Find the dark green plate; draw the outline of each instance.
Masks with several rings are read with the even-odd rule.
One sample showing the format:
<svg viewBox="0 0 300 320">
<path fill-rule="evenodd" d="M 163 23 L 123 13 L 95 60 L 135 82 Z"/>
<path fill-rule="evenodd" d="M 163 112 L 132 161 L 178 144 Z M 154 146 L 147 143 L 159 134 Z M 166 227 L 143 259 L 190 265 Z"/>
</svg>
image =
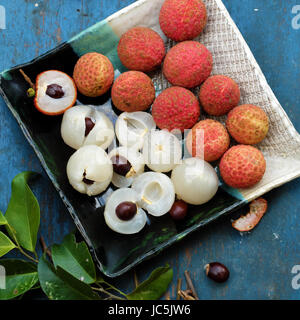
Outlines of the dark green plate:
<svg viewBox="0 0 300 320">
<path fill-rule="evenodd" d="M 78 193 L 69 185 L 66 174 L 66 165 L 70 156 L 74 151 L 63 143 L 60 133 L 61 116 L 46 116 L 38 112 L 33 105 L 33 100 L 26 96 L 28 85 L 18 70 L 22 68 L 31 79 L 35 79 L 40 72 L 51 69 L 56 69 L 67 73 L 72 76 L 74 66 L 79 56 L 90 51 L 97 51 L 106 54 L 112 61 L 116 70 L 124 71 L 118 59 L 116 51 L 118 39 L 104 21 L 83 32 L 78 36 L 30 62 L 1 73 L 0 78 L 0 92 L 20 126 L 25 136 L 33 148 L 54 185 L 68 209 L 76 225 L 87 242 L 100 269 L 107 276 L 114 277 L 126 272 L 135 265 L 159 252 L 193 231 L 242 205 L 243 201 L 235 199 L 220 189 L 215 197 L 209 202 L 201 206 L 191 206 L 189 211 L 188 218 L 182 222 L 174 222 L 168 215 L 158 218 L 150 216 L 146 227 L 136 235 L 121 235 L 112 231 L 106 226 L 103 216 L 103 212 L 106 196 L 112 191 L 111 187 L 103 194 L 97 197 L 89 197 Z M 105 112 L 114 122 L 117 116 L 110 102 L 110 93 L 98 99 L 89 99 L 79 94 L 77 104 L 92 104 L 97 106 Z"/>
</svg>

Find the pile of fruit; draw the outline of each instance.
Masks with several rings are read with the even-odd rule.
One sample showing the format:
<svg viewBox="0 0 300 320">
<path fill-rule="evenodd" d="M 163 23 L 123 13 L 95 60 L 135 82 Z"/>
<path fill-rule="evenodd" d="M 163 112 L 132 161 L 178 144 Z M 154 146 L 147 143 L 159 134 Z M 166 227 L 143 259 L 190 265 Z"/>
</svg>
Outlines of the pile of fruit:
<svg viewBox="0 0 300 320">
<path fill-rule="evenodd" d="M 112 230 L 124 234 L 137 233 L 146 225 L 147 214 L 161 216 L 168 213 L 176 220 L 185 219 L 189 205 L 200 205 L 212 199 L 218 190 L 219 178 L 210 162 L 219 161 L 220 174 L 227 185 L 236 188 L 250 188 L 261 180 L 267 167 L 264 156 L 254 145 L 262 141 L 268 133 L 269 123 L 267 115 L 260 107 L 253 105 L 239 105 L 240 91 L 238 84 L 226 75 L 211 75 L 213 64 L 212 54 L 203 44 L 192 40 L 202 32 L 207 22 L 207 14 L 205 6 L 201 0 L 166 0 L 161 9 L 159 19 L 161 28 L 165 35 L 178 43 L 166 53 L 164 42 L 158 33 L 146 27 L 134 27 L 121 36 L 117 50 L 121 62 L 129 71 L 123 73 L 114 82 L 114 68 L 108 58 L 97 52 L 86 53 L 78 60 L 74 68 L 73 79 L 62 72 L 54 70 L 47 71 L 39 75 L 36 80 L 35 106 L 42 112 L 51 115 L 64 113 L 61 128 L 61 136 L 66 144 L 77 150 L 70 158 L 67 165 L 67 176 L 74 189 L 90 196 L 104 192 L 111 183 L 118 189 L 111 194 L 107 201 L 104 214 L 106 223 Z M 114 127 L 111 121 L 99 108 L 88 105 L 75 105 L 78 90 L 82 94 L 89 97 L 99 97 L 110 89 L 113 105 L 122 112 Z M 154 85 L 147 73 L 160 67 L 163 63 L 162 72 L 172 86 L 162 92 L 156 98 Z M 228 115 L 225 127 L 220 121 L 208 119 L 199 121 L 201 109 L 200 104 L 206 114 L 216 116 Z M 189 157 L 183 156 L 181 138 L 185 130 L 189 130 L 185 142 Z M 201 85 L 198 98 L 190 89 Z M 120 147 L 111 148 L 116 135 Z M 238 144 L 230 147 L 230 135 Z M 146 111 L 152 106 L 150 113 Z"/>
</svg>

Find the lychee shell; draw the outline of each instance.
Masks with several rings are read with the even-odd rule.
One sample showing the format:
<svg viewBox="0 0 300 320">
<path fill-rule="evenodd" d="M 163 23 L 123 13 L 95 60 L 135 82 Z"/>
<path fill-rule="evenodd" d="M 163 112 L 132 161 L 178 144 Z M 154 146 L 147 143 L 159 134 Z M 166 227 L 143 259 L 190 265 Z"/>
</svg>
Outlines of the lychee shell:
<svg viewBox="0 0 300 320">
<path fill-rule="evenodd" d="M 199 99 L 201 104 L 206 112 L 211 115 L 218 116 L 224 115 L 228 113 L 232 109 L 238 105 L 240 98 L 240 91 L 239 87 L 236 82 L 232 79 L 226 76 L 222 75 L 216 75 L 208 78 L 203 84 L 199 92 Z"/>
<path fill-rule="evenodd" d="M 191 129 L 187 137 L 186 144 L 187 148 L 189 152 L 193 157 L 197 157 L 202 158 L 204 155 L 204 160 L 209 162 L 214 161 L 220 158 L 226 151 L 229 147 L 230 142 L 230 138 L 228 133 L 226 129 L 220 122 L 210 119 L 206 119 L 199 122 Z M 203 130 L 203 136 L 199 130 Z"/>
<path fill-rule="evenodd" d="M 198 42 L 194 41 L 185 41 L 176 45 L 168 52 L 164 61 L 163 68 L 163 72 L 168 81 L 175 86 L 179 86 L 187 88 L 191 88 L 195 87 L 199 85 L 208 78 L 211 73 L 213 66 L 213 60 L 211 52 L 202 44 Z"/>
<path fill-rule="evenodd" d="M 225 183 L 230 186 L 234 188 L 245 188 L 252 187 L 262 179 L 266 169 L 266 162 L 263 155 L 261 151 L 254 147 L 247 145 L 238 145 L 230 148 L 223 156 L 221 160 L 219 165 L 220 173 Z"/>
<path fill-rule="evenodd" d="M 125 33 L 121 37 L 118 46 L 118 55 L 122 63 L 127 69 L 132 70 L 147 72 L 151 71 L 155 69 L 160 66 L 165 55 L 165 48 L 163 40 L 158 33 L 153 30 L 149 28 L 141 27 L 135 27 L 130 29 Z"/>
<path fill-rule="evenodd" d="M 253 105 L 247 104 L 236 107 L 229 112 L 228 117 L 226 122 L 226 126 L 229 132 L 234 139 L 238 142 L 242 144 L 246 144 L 253 145 L 258 143 L 262 141 L 266 136 L 268 132 L 269 128 L 269 122 L 268 117 L 264 111 L 260 107 Z"/>
<path fill-rule="evenodd" d="M 163 91 L 156 99 L 153 104 L 152 109 L 152 114 L 153 118 L 157 125 L 161 129 L 166 129 L 171 131 L 178 128 L 182 133 L 186 129 L 190 128 L 198 121 L 200 114 L 200 107 L 197 99 L 195 95 L 190 91 L 184 88 L 179 87 L 171 87 Z"/>
<path fill-rule="evenodd" d="M 112 64 L 109 59 L 105 56 L 99 53 L 95 52 L 91 52 L 84 55 L 78 60 L 76 64 L 74 69 L 73 76 L 74 80 L 79 91 L 84 95 L 90 97 L 97 97 L 102 95 L 107 92 L 110 88 L 113 82 L 114 78 L 114 69 Z"/>
<path fill-rule="evenodd" d="M 200 0 L 166 0 L 163 5 L 161 9 L 159 18 L 160 26 L 165 35 L 173 40 L 177 42 L 187 40 L 192 40 L 200 34 L 204 28 L 207 22 L 207 14 L 206 9 L 204 3 Z"/>
<path fill-rule="evenodd" d="M 153 101 L 155 97 L 155 90 L 154 85 L 151 79 L 145 74 L 141 72 L 137 71 L 129 71 L 122 74 L 118 77 L 113 85 L 111 94 L 113 103 L 119 110 L 129 112 L 139 111 L 143 111 L 149 108 Z"/>
</svg>

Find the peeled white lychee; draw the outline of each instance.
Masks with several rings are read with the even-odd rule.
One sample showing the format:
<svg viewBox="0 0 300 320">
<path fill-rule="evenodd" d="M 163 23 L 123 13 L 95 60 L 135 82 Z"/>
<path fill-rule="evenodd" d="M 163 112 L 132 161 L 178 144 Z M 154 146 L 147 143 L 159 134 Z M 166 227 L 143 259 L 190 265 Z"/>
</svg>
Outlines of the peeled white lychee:
<svg viewBox="0 0 300 320">
<path fill-rule="evenodd" d="M 151 114 L 141 111 L 136 112 L 130 112 L 132 113 L 125 112 L 120 115 L 117 120 L 115 127 L 116 135 L 121 145 L 129 147 L 133 147 L 137 149 L 141 149 L 143 147 L 145 135 L 151 130 L 156 128 L 156 125 L 153 119 Z"/>
<path fill-rule="evenodd" d="M 172 170 L 176 165 L 180 163 L 182 156 L 182 146 L 180 142 L 176 136 L 166 130 L 150 130 L 146 136 L 143 148 L 143 154 L 145 162 L 150 169 L 157 172 L 167 172 Z"/>
<path fill-rule="evenodd" d="M 113 173 L 113 168 L 112 163 L 107 154 L 103 149 L 97 146 L 93 145 L 88 145 L 90 146 L 85 146 L 77 150 L 70 158 L 67 164 L 67 174 L 69 181 L 73 188 L 81 193 L 86 194 L 90 196 L 97 195 L 106 190 L 112 179 Z"/>
<path fill-rule="evenodd" d="M 74 149 L 78 149 L 83 146 L 88 145 L 96 145 L 104 149 L 107 149 L 114 139 L 114 128 L 111 121 L 104 113 L 97 110 L 94 106 L 86 105 L 78 105 L 66 111 L 63 117 L 61 127 L 61 135 L 65 143 Z"/>
<path fill-rule="evenodd" d="M 184 160 L 183 160 L 182 164 L 177 165 L 172 172 L 171 178 L 174 185 L 176 194 L 179 199 L 183 200 L 188 203 L 194 205 L 199 205 L 208 202 L 216 193 L 218 189 L 219 184 L 219 180 L 217 175 L 213 167 L 207 162 L 201 159 L 197 158 L 189 158 Z"/>
<path fill-rule="evenodd" d="M 133 181 L 132 188 L 138 193 L 139 203 L 142 208 L 148 211 L 148 213 L 154 216 L 161 216 L 167 213 L 171 208 L 174 202 L 175 198 L 175 192 L 174 187 L 170 178 L 166 175 L 162 173 L 151 172 L 147 172 L 140 175 Z"/>
<path fill-rule="evenodd" d="M 36 83 L 36 93 L 34 101 L 35 107 L 41 112 L 48 115 L 58 115 L 64 113 L 68 109 L 72 107 L 75 103 L 77 98 L 77 91 L 75 83 L 71 77 L 65 73 L 57 70 L 50 70 L 41 73 L 37 76 Z"/>
<path fill-rule="evenodd" d="M 113 164 L 113 168 L 114 172 L 113 175 L 112 182 L 115 186 L 119 188 L 123 188 L 127 187 L 131 185 L 135 177 L 144 172 L 144 159 L 142 155 L 138 150 L 130 148 L 124 147 L 119 147 L 112 150 L 108 155 L 111 160 Z"/>
<path fill-rule="evenodd" d="M 147 219 L 146 214 L 143 209 L 138 206 L 138 200 L 139 200 L 137 192 L 130 188 L 122 188 L 113 192 L 108 199 L 106 203 L 104 214 L 105 221 L 109 228 L 116 232 L 123 234 L 132 234 L 137 233 L 142 230 L 146 223 Z M 120 205 L 125 202 L 129 202 L 136 205 L 136 214 L 132 218 L 128 220 L 124 220 L 120 219 L 116 213 L 116 208 Z"/>
</svg>

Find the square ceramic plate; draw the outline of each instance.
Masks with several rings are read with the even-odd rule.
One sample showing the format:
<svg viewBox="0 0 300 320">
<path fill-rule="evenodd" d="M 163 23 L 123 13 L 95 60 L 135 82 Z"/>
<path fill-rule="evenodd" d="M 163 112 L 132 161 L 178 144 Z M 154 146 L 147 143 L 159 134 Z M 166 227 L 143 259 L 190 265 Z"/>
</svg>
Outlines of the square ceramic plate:
<svg viewBox="0 0 300 320">
<path fill-rule="evenodd" d="M 214 67 L 213 74 L 227 74 L 239 83 L 242 93 L 241 103 L 251 103 L 261 106 L 269 115 L 271 128 L 267 138 L 259 146 L 267 160 L 267 171 L 262 181 L 254 188 L 243 190 L 220 188 L 214 199 L 202 206 L 191 206 L 188 218 L 182 222 L 175 222 L 167 216 L 159 218 L 150 217 L 145 228 L 136 235 L 123 235 L 113 232 L 106 226 L 103 216 L 103 212 L 106 198 L 113 190 L 112 186 L 104 193 L 96 197 L 89 197 L 78 193 L 69 185 L 66 174 L 66 165 L 70 156 L 74 151 L 63 143 L 60 133 L 61 116 L 49 117 L 38 112 L 33 105 L 32 100 L 26 97 L 28 86 L 19 71 L 20 67 L 32 79 L 45 70 L 56 69 L 72 75 L 74 66 L 79 57 L 87 52 L 96 51 L 108 56 L 114 65 L 117 74 L 125 71 L 118 58 L 116 49 L 120 37 L 126 30 L 137 25 L 150 27 L 159 32 L 164 38 L 167 50 L 175 43 L 166 39 L 159 28 L 158 17 L 163 0 L 141 0 L 89 28 L 67 42 L 30 62 L 3 72 L 0 76 L 0 92 L 20 126 L 26 138 L 33 148 L 47 173 L 68 209 L 76 225 L 87 242 L 101 271 L 108 276 L 112 277 L 120 275 L 145 259 L 150 257 L 184 237 L 191 232 L 227 213 L 231 212 L 248 201 L 300 175 L 300 138 L 269 87 L 258 65 L 234 23 L 220 0 L 205 0 L 208 12 L 208 24 L 203 34 L 197 39 L 210 49 L 214 58 Z M 111 104 L 109 93 L 95 100 L 78 95 L 77 104 L 93 104 L 108 115 L 114 123 L 117 115 Z M 155 84 L 157 93 L 170 86 L 159 70 L 151 75 Z"/>
</svg>

